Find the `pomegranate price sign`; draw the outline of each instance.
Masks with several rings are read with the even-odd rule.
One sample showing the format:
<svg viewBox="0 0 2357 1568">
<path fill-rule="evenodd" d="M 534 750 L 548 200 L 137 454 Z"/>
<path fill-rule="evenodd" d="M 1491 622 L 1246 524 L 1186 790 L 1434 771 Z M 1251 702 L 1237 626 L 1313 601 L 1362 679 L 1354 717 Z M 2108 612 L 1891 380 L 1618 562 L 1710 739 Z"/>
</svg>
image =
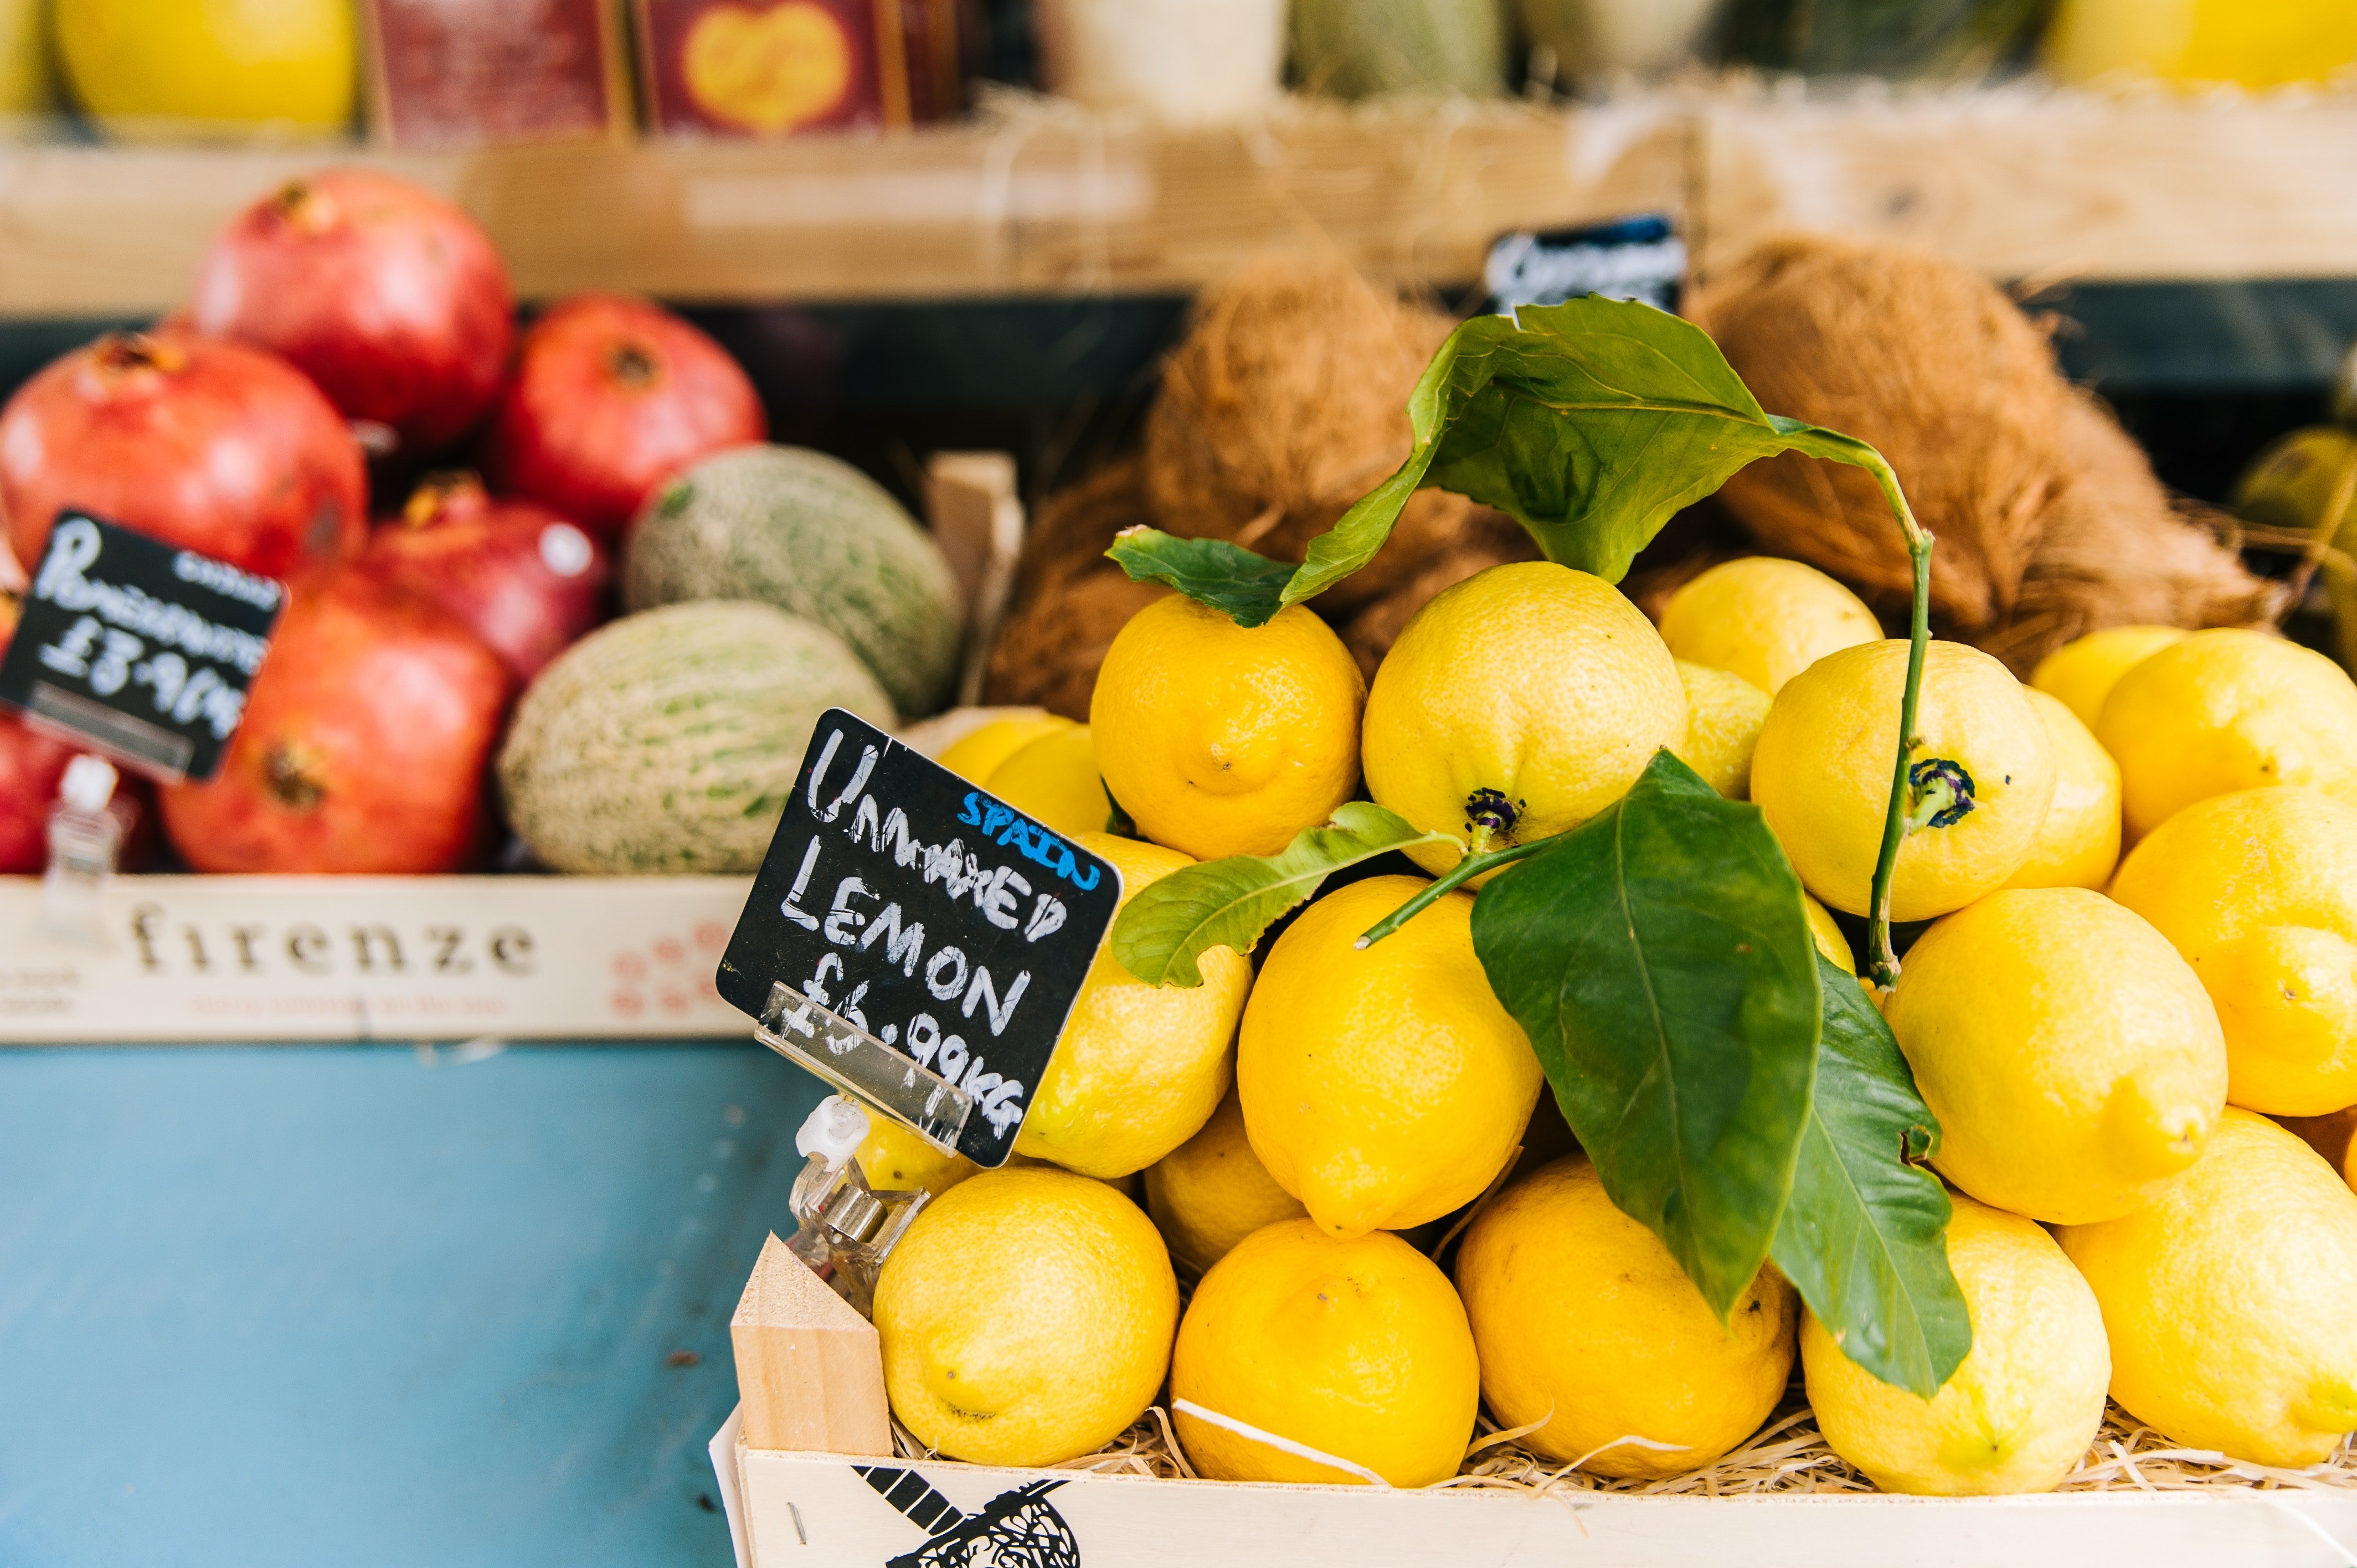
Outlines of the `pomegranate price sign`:
<svg viewBox="0 0 2357 1568">
<path fill-rule="evenodd" d="M 21 618 L 0 668 L 0 700 L 23 709 L 30 719 L 169 780 L 209 778 L 218 769 L 286 599 L 285 585 L 213 558 L 175 547 L 82 513 L 60 513 L 22 603 Z"/>
<path fill-rule="evenodd" d="M 779 829 L 717 971 L 721 997 L 759 1020 L 763 1043 L 989 1168 L 1003 1164 L 1120 902 L 1120 875 L 1109 863 L 855 716 L 838 708 L 819 720 Z"/>
</svg>

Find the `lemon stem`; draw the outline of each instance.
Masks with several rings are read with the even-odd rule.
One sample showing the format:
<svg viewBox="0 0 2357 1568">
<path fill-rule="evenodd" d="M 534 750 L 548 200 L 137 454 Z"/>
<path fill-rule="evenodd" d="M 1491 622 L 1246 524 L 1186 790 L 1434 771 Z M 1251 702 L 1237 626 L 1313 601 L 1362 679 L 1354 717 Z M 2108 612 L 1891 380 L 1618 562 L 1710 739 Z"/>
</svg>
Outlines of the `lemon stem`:
<svg viewBox="0 0 2357 1568">
<path fill-rule="evenodd" d="M 1469 854 L 1461 858 L 1458 865 L 1362 934 L 1354 944 L 1354 950 L 1363 950 L 1393 934 L 1417 914 L 1456 888 L 1492 868 L 1523 858 L 1552 843 L 1556 834 L 1487 853 Z"/>
<path fill-rule="evenodd" d="M 1905 536 L 1912 567 L 1912 595 L 1910 652 L 1900 709 L 1898 745 L 1881 845 L 1871 884 L 1867 959 L 1871 978 L 1879 988 L 1894 984 L 1901 969 L 1889 936 L 1891 891 L 1900 848 L 1909 829 L 1910 773 L 1929 637 L 1929 591 L 1932 537 L 1915 519 L 1891 467 L 1877 452 L 1869 460 L 1853 458 L 1875 476 Z"/>
</svg>

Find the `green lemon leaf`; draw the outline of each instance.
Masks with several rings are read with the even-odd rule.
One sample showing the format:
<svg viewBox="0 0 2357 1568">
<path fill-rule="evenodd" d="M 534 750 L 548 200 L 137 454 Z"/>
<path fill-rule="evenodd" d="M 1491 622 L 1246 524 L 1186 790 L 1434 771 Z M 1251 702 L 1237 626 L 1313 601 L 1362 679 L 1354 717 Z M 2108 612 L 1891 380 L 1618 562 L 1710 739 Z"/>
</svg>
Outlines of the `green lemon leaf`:
<svg viewBox="0 0 2357 1568">
<path fill-rule="evenodd" d="M 1872 468 L 1881 461 L 1866 444 L 1765 413 L 1706 332 L 1690 323 L 1642 303 L 1590 296 L 1553 306 L 1524 307 L 1516 317 L 1480 317 L 1460 324 L 1427 368 L 1408 403 L 1415 445 L 1405 464 L 1313 542 L 1281 596 L 1286 605 L 1307 599 L 1364 566 L 1386 540 L 1410 495 L 1426 485 L 1456 491 L 1518 518 L 1551 560 L 1619 582 L 1635 555 L 1678 510 L 1709 495 L 1749 462 L 1790 449 Z"/>
<path fill-rule="evenodd" d="M 1969 1352 L 1973 1334 L 1966 1308 L 1948 1262 L 1943 1237 L 1951 1205 L 1940 1179 L 1919 1165 L 1937 1153 L 1940 1133 L 1884 1020 L 1857 980 L 1819 957 L 1824 1014 L 1814 1092 L 1791 1196 L 1770 1254 L 1852 1360 L 1882 1380 L 1931 1399 Z"/>
<path fill-rule="evenodd" d="M 1337 808 L 1329 826 L 1304 830 L 1277 855 L 1229 857 L 1185 867 L 1144 887 L 1130 898 L 1114 923 L 1111 938 L 1114 955 L 1135 976 L 1149 983 L 1197 987 L 1202 983 L 1196 961 L 1209 948 L 1222 946 L 1248 954 L 1270 925 L 1314 894 L 1329 875 L 1380 854 L 1427 843 L 1454 843 L 1445 835 L 1422 832 L 1394 813 L 1371 802 L 1352 801 Z"/>
<path fill-rule="evenodd" d="M 1219 539 L 1182 539 L 1141 524 L 1122 531 L 1106 553 L 1133 580 L 1159 582 L 1229 616 L 1241 627 L 1263 626 L 1286 604 L 1282 593 L 1296 569 Z"/>
<path fill-rule="evenodd" d="M 1785 1208 L 1811 1104 L 1823 1002 L 1799 882 L 1754 806 L 1726 800 L 1664 749 L 1619 803 L 1499 874 L 1478 897 L 1471 919 L 1474 946 L 1496 995 L 1528 1035 L 1568 1121 L 1616 1204 L 1658 1234 L 1723 1320 L 1766 1257 Z"/>
</svg>

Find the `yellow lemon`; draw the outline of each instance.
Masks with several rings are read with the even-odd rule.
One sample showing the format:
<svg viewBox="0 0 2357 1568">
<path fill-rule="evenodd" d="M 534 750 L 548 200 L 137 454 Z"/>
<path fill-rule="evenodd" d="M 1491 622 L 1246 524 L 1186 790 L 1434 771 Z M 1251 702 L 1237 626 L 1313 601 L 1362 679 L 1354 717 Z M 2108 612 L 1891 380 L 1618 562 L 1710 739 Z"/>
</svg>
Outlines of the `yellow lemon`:
<svg viewBox="0 0 2357 1568">
<path fill-rule="evenodd" d="M 1356 663 L 1338 636 L 1307 607 L 1290 606 L 1260 628 L 1242 628 L 1220 612 L 1175 594 L 1139 609 L 1116 635 L 1097 677 L 1090 709 L 1106 785 L 1146 837 L 1201 859 L 1275 854 L 1303 829 L 1321 824 L 1352 794 L 1357 781 L 1359 717 L 1367 692 Z"/>
<path fill-rule="evenodd" d="M 2332 660 L 2280 638 L 2245 629 L 2198 631 L 2151 655 L 2121 677 L 2106 699 L 2095 733 L 2121 768 L 2126 836 L 2133 843 L 2179 811 L 2217 794 L 2273 785 L 2304 785 L 2336 793 L 2357 792 L 2357 685 Z"/>
<path fill-rule="evenodd" d="M 1855 975 L 1857 971 L 1854 954 L 1846 935 L 1828 911 L 1815 899 L 1803 893 L 1803 911 L 1814 945 L 1825 958 L 1846 972 Z"/>
<path fill-rule="evenodd" d="M 942 749 L 935 760 L 970 783 L 986 786 L 991 774 L 1019 748 L 1042 736 L 1078 726 L 1069 718 L 1035 709 L 985 722 Z"/>
<path fill-rule="evenodd" d="M 2262 789 L 2214 796 L 2171 817 L 2131 853 L 2114 881 L 2113 897 L 2153 924 L 2190 962 L 2216 1006 L 2228 1049 L 2230 1101 L 2255 1111 L 2315 1116 L 2357 1103 L 2357 809 L 2306 789 Z"/>
<path fill-rule="evenodd" d="M 1367 785 L 1373 799 L 1421 829 L 1458 836 L 1479 853 L 1561 832 L 1619 800 L 1660 748 L 1680 745 L 1686 728 L 1686 697 L 1674 661 L 1649 620 L 1609 582 L 1567 567 L 1540 561 L 1493 566 L 1437 595 L 1410 620 L 1378 670 L 1367 703 L 1362 750 Z M 1460 853 L 1443 845 L 1409 851 L 1419 865 L 1437 875 L 1454 865 Z"/>
<path fill-rule="evenodd" d="M 1301 1203 L 1276 1185 L 1250 1146 L 1238 1096 L 1232 1090 L 1206 1124 L 1191 1138 L 1145 1172 L 1146 1202 L 1178 1265 L 1197 1274 L 1209 1268 L 1247 1235 L 1275 1222 L 1307 1216 Z"/>
<path fill-rule="evenodd" d="M 1935 1165 L 1947 1178 L 1978 1200 L 2049 1223 L 2082 1223 L 2113 1218 L 2139 1207 L 2199 1156 L 2226 1098 L 2226 1050 L 2214 1011 L 2190 968 L 2145 919 L 2084 888 L 2002 890 L 1933 925 L 1912 947 L 1883 1011 L 1943 1134 Z"/>
<path fill-rule="evenodd" d="M 1178 1147 L 1205 1124 L 1229 1088 L 1232 1070 L 1229 1051 L 1252 980 L 1249 961 L 1225 947 L 1208 950 L 1197 961 L 1203 983 L 1194 988 L 1147 984 L 1122 967 L 1108 943 L 1101 947 L 1036 1090 L 1016 1143 L 1017 1152 L 1049 1160 L 1082 1174 L 1111 1178 L 1142 1170 Z M 1175 851 L 1100 833 L 1080 833 L 1074 841 L 1106 859 L 1122 874 L 1124 905 L 1143 887 L 1194 862 Z"/>
<path fill-rule="evenodd" d="M 1948 1259 L 1971 1319 L 1970 1354 L 1931 1401 L 1881 1381 L 1851 1360 L 1813 1314 L 1803 1318 L 1800 1343 L 1808 1396 L 1828 1445 L 1885 1491 L 1941 1497 L 2049 1491 L 2082 1460 L 2102 1423 L 2112 1365 L 2097 1297 L 2048 1233 L 2033 1222 L 1956 1196 L 1945 1239 Z"/>
<path fill-rule="evenodd" d="M 1664 608 L 1660 625 L 1663 638 L 1677 659 L 1732 672 L 1773 696 L 1788 680 L 1831 652 L 1882 639 L 1881 626 L 1867 607 L 1842 583 L 1800 562 L 1771 557 L 1748 557 L 1714 565 L 1674 591 Z"/>
<path fill-rule="evenodd" d="M 1934 640 L 1927 650 L 1910 768 L 1910 830 L 1901 845 L 1892 888 L 1891 918 L 1901 921 L 1925 920 L 1958 908 L 2001 885 L 2028 858 L 2052 799 L 2056 768 L 2045 727 L 2012 675 L 1996 659 L 1963 644 Z M 1837 910 L 1869 915 L 1869 888 L 1882 837 L 1893 772 L 1909 644 L 1891 639 L 1838 650 L 1793 678 L 1775 698 L 1754 754 L 1750 793 L 1809 892 Z"/>
<path fill-rule="evenodd" d="M 1689 1471 L 1721 1457 L 1760 1427 L 1782 1396 L 1792 1363 L 1797 1302 L 1792 1287 L 1773 1268 L 1764 1268 L 1736 1301 L 1729 1326 L 1723 1326 L 1668 1250 L 1650 1230 L 1615 1208 L 1585 1155 L 1551 1163 L 1505 1190 L 1467 1228 L 1455 1274 L 1480 1355 L 1483 1393 L 1496 1420 L 1506 1428 L 1545 1423 L 1518 1441 L 1535 1453 L 1605 1476 L 1656 1477 Z"/>
<path fill-rule="evenodd" d="M 341 131 L 350 121 L 356 83 L 354 8 L 345 0 L 55 0 L 53 25 L 60 58 L 77 99 L 111 131 L 145 135 L 202 128 L 279 124 L 318 131 Z"/>
<path fill-rule="evenodd" d="M 2005 885 L 2015 887 L 2072 886 L 2101 889 L 2109 880 L 2119 858 L 2122 820 L 2120 771 L 2117 765 L 2095 740 L 2086 725 L 2059 699 L 2031 687 L 2023 693 L 2044 724 L 2055 764 L 2055 783 L 2051 800 L 2028 856 Z"/>
<path fill-rule="evenodd" d="M 983 787 L 1002 800 L 1068 838 L 1104 832 L 1113 809 L 1101 777 L 1089 726 L 1068 725 L 1044 731 L 1014 749 L 989 774 Z"/>
<path fill-rule="evenodd" d="M 1471 1436 L 1480 1394 L 1480 1370 L 1464 1309 L 1442 1271 L 1398 1237 L 1378 1232 L 1345 1241 L 1324 1234 L 1308 1219 L 1271 1224 L 1243 1240 L 1206 1273 L 1190 1301 L 1172 1357 L 1171 1394 L 1218 1416 L 1372 1471 L 1397 1487 L 1427 1486 L 1456 1474 Z M 1176 1413 L 1178 1438 L 1198 1473 L 1214 1479 L 1350 1483 L 1364 1478 L 1182 1411 Z"/>
<path fill-rule="evenodd" d="M 1471 945 L 1471 895 L 1451 892 L 1378 944 L 1358 950 L 1357 938 L 1426 885 L 1415 877 L 1382 876 L 1346 886 L 1313 902 L 1272 947 L 1245 1012 L 1238 1041 L 1237 1088 L 1252 1147 L 1280 1187 L 1298 1197 L 1318 1225 L 1344 1239 L 1376 1230 L 1405 1230 L 1450 1212 L 1479 1196 L 1512 1158 L 1541 1090 L 1541 1069 L 1525 1036 L 1493 996 Z"/>
<path fill-rule="evenodd" d="M 1142 1210 L 1104 1184 L 1058 1170 L 985 1171 L 932 1200 L 889 1253 L 877 1278 L 874 1306 L 888 1394 L 894 1413 L 920 1441 L 954 1458 L 987 1465 L 1036 1467 L 1102 1448 L 1144 1413 L 1163 1381 L 1178 1318 L 1177 1282 L 1160 1236 Z"/>
<path fill-rule="evenodd" d="M 1768 693 L 1739 676 L 1681 660 L 1675 664 L 1688 700 L 1687 735 L 1673 750 L 1721 795 L 1731 800 L 1748 800 L 1752 757 L 1771 701 Z"/>
<path fill-rule="evenodd" d="M 922 1189 L 936 1197 L 977 1173 L 978 1167 L 963 1155 L 943 1153 L 910 1129 L 878 1112 L 868 1112 L 869 1132 L 855 1155 L 869 1186 L 883 1190 L 910 1191 Z"/>
<path fill-rule="evenodd" d="M 2357 1194 L 2299 1138 L 2255 1114 L 2230 1108 L 2201 1160 L 2144 1208 L 2121 1219 L 2061 1230 L 2058 1240 L 2100 1300 L 2112 1349 L 2112 1395 L 2125 1409 L 2180 1444 L 2266 1465 L 2297 1467 L 2322 1461 L 2357 1423 Z"/>
<path fill-rule="evenodd" d="M 2145 659 L 2189 635 L 2184 629 L 2166 626 L 2131 625 L 2110 628 L 2085 634 L 2043 658 L 2032 672 L 2029 685 L 2061 701 L 2092 732 L 2109 693 L 2126 672 Z"/>
</svg>

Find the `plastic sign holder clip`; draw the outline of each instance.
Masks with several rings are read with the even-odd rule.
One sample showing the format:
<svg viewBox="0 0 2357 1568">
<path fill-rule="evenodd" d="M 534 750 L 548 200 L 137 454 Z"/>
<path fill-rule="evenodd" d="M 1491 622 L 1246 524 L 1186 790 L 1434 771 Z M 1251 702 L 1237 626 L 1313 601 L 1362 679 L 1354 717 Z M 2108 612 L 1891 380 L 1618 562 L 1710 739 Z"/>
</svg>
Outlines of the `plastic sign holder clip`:
<svg viewBox="0 0 2357 1568">
<path fill-rule="evenodd" d="M 975 1103 L 972 1095 L 783 982 L 774 983 L 753 1034 L 759 1042 L 856 1098 L 874 1104 L 909 1126 L 943 1153 L 953 1154 Z"/>
<path fill-rule="evenodd" d="M 931 1197 L 927 1191 L 877 1190 L 870 1187 L 855 1156 L 870 1130 L 867 1113 L 854 1100 L 837 1095 L 822 1101 L 797 1133 L 796 1148 L 806 1159 L 789 1200 L 798 1229 L 787 1245 L 796 1257 L 863 1316 L 872 1316 L 874 1283 L 886 1256 Z"/>
</svg>

